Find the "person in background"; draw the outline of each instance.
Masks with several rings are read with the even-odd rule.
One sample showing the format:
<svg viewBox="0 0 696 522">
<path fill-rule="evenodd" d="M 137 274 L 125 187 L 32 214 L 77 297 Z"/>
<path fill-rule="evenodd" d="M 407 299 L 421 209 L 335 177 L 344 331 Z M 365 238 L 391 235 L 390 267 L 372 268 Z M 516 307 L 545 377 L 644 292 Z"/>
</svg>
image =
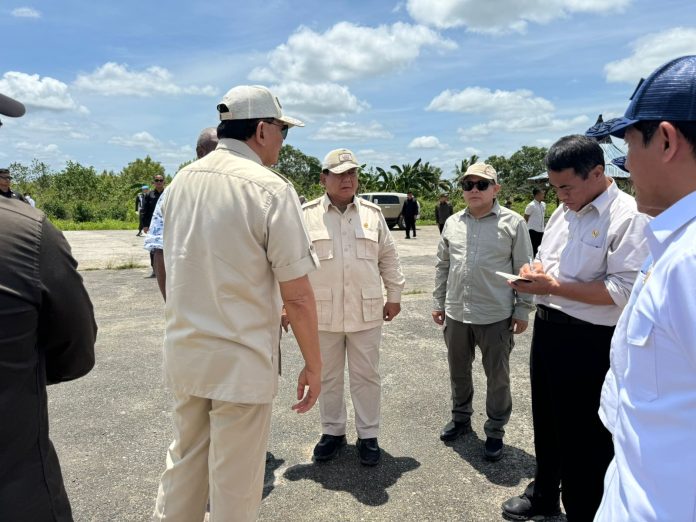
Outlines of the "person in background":
<svg viewBox="0 0 696 522">
<path fill-rule="evenodd" d="M 162 194 L 165 188 L 165 183 L 164 174 L 156 174 L 153 180 L 154 186 L 154 190 L 149 191 L 143 198 L 143 232 L 148 233 L 154 211 L 158 201 Z M 148 278 L 155 278 L 154 254 L 151 250 L 150 257 L 152 271 Z"/>
<path fill-rule="evenodd" d="M 439 199 L 439 204 L 435 208 L 435 217 L 440 233 L 442 233 L 446 221 L 453 213 L 453 209 L 452 205 L 448 202 L 448 198 L 447 194 L 442 194 Z"/>
<path fill-rule="evenodd" d="M 143 185 L 140 192 L 136 195 L 135 202 L 135 210 L 138 214 L 139 218 L 139 228 L 138 232 L 135 236 L 141 236 L 144 226 L 143 220 L 144 214 L 144 200 L 149 192 L 149 185 Z"/>
<path fill-rule="evenodd" d="M 527 224 L 533 249 L 533 254 L 535 257 L 543 236 L 545 225 L 545 220 L 546 204 L 544 200 L 546 194 L 544 190 L 537 187 L 532 190 L 533 195 L 533 199 L 526 207 L 524 213 L 524 218 Z"/>
<path fill-rule="evenodd" d="M 30 193 L 26 192 L 24 195 L 24 197 L 27 203 L 31 205 L 31 206 L 35 208 L 36 206 L 35 200 L 32 198 Z"/>
<path fill-rule="evenodd" d="M 413 238 L 416 238 L 416 220 L 420 210 L 420 206 L 413 194 L 410 190 L 407 194 L 407 198 L 402 207 L 402 215 L 404 219 L 406 230 L 406 239 L 410 239 L 410 232 L 413 231 Z"/>
<path fill-rule="evenodd" d="M 11 189 L 11 185 L 12 177 L 9 168 L 0 168 L 0 196 L 10 199 L 15 199 L 27 203 L 27 202 L 21 193 L 16 192 Z"/>
</svg>

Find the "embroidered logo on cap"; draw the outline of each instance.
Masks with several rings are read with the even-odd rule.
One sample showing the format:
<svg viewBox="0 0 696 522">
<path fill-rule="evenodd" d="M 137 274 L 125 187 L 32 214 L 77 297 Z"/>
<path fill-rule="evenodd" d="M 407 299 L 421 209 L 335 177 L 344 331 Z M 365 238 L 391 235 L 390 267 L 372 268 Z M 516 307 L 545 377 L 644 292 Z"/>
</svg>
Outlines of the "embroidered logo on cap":
<svg viewBox="0 0 696 522">
<path fill-rule="evenodd" d="M 352 161 L 352 155 L 349 153 L 341 153 L 338 158 L 340 162 L 348 161 Z"/>
</svg>

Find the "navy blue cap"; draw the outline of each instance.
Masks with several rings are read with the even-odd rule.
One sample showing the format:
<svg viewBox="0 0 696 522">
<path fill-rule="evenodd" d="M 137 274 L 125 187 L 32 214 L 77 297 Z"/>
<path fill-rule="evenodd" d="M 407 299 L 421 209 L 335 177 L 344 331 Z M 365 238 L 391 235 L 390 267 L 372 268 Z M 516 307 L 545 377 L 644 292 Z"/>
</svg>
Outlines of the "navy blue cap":
<svg viewBox="0 0 696 522">
<path fill-rule="evenodd" d="M 625 172 L 629 172 L 625 165 L 626 161 L 626 156 L 621 156 L 611 160 L 614 165 Z"/>
<path fill-rule="evenodd" d="M 587 136 L 597 138 L 612 135 L 622 139 L 627 128 L 639 121 L 696 121 L 696 56 L 691 55 L 678 58 L 667 63 L 657 69 L 645 80 L 641 79 L 631 98 L 631 102 L 622 118 L 616 118 L 595 125 L 586 131 Z"/>
<path fill-rule="evenodd" d="M 23 104 L 7 96 L 0 94 L 0 114 L 11 117 L 21 117 L 25 112 L 25 108 Z"/>
</svg>

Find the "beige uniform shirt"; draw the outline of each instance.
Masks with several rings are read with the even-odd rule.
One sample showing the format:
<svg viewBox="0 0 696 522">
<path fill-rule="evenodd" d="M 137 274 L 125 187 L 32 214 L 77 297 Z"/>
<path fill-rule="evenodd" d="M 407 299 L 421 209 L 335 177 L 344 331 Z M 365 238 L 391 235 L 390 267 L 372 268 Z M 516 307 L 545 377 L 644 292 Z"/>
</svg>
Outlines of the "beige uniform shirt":
<svg viewBox="0 0 696 522">
<path fill-rule="evenodd" d="M 298 197 L 291 184 L 279 175 L 261 165 L 260 159 L 244 142 L 223 138 L 215 151 L 181 170 L 169 187 L 167 199 L 163 206 L 164 219 L 167 225 L 164 230 L 164 254 L 167 271 L 166 332 L 164 348 L 164 366 L 168 382 L 174 390 L 191 395 L 238 403 L 269 403 L 277 391 L 281 302 L 278 283 L 302 277 L 319 265 L 303 223 Z"/>
<path fill-rule="evenodd" d="M 379 206 L 356 197 L 343 214 L 333 205 L 327 195 L 302 205 L 309 234 L 321 263 L 320 269 L 310 275 L 317 305 L 319 330 L 331 332 L 352 332 L 365 330 L 381 325 L 383 320 L 383 301 L 382 280 L 386 289 L 388 302 L 399 303 L 405 282 L 395 244 Z"/>
</svg>

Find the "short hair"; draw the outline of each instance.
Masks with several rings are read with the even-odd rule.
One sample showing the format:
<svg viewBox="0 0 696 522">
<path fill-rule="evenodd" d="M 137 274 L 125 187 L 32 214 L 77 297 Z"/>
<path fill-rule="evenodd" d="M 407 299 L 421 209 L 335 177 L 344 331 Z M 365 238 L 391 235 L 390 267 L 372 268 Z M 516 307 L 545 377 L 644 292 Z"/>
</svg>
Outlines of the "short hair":
<svg viewBox="0 0 696 522">
<path fill-rule="evenodd" d="M 196 152 L 199 157 L 202 157 L 206 155 L 216 148 L 218 141 L 216 127 L 209 127 L 204 129 L 203 129 L 199 135 L 196 145 Z"/>
<path fill-rule="evenodd" d="M 218 139 L 234 139 L 242 141 L 246 141 L 252 137 L 255 133 L 259 122 L 263 121 L 263 119 L 254 119 L 225 120 L 221 121 L 217 128 L 217 135 Z"/>
<path fill-rule="evenodd" d="M 533 196 L 535 196 L 540 193 L 545 192 L 546 192 L 545 190 L 537 187 L 534 187 L 532 191 Z"/>
<path fill-rule="evenodd" d="M 676 128 L 677 128 L 687 141 L 692 147 L 692 153 L 696 158 L 696 121 L 667 121 Z M 645 147 L 649 144 L 658 128 L 661 121 L 655 120 L 644 120 L 636 122 L 633 127 L 642 134 L 642 140 Z"/>
<path fill-rule="evenodd" d="M 10 170 L 8 168 L 0 167 L 0 174 L 10 174 Z"/>
<path fill-rule="evenodd" d="M 581 135 L 569 135 L 561 138 L 550 147 L 544 161 L 548 170 L 553 171 L 559 171 L 570 168 L 574 169 L 576 175 L 583 179 L 587 179 L 591 171 L 598 165 L 605 166 L 604 153 L 598 142 L 594 139 Z"/>
</svg>

